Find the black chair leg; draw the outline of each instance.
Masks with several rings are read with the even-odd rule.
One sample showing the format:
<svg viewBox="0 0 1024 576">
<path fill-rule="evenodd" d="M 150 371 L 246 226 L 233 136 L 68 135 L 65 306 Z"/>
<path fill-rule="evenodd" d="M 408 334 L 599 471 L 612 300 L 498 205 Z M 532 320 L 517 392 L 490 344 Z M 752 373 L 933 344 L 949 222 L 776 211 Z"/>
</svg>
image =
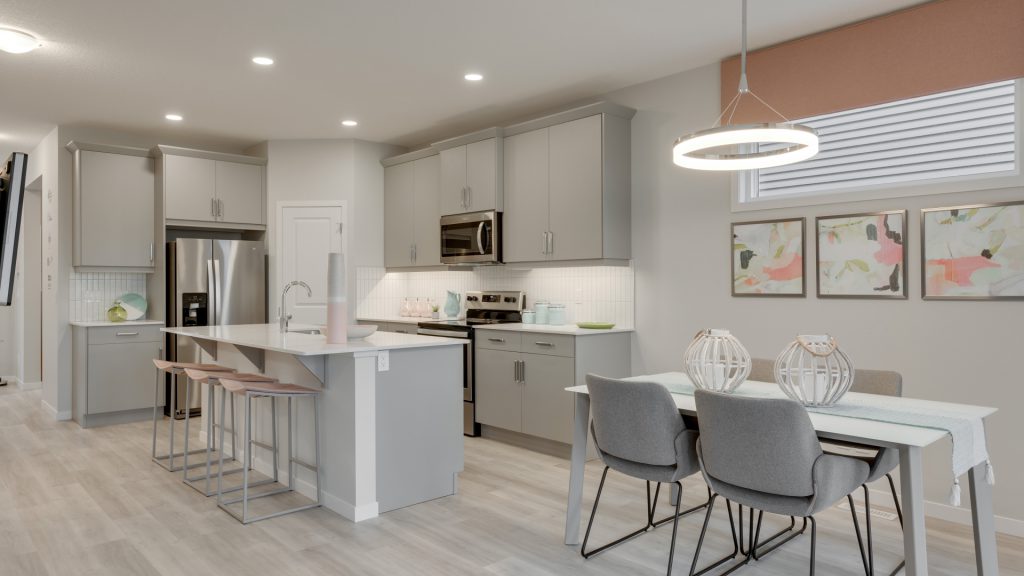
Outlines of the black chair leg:
<svg viewBox="0 0 1024 576">
<path fill-rule="evenodd" d="M 852 498 L 852 494 L 848 494 L 847 497 L 858 545 L 859 551 L 861 556 L 863 567 L 867 576 L 872 576 L 868 554 L 865 553 L 865 549 L 854 502 Z M 870 528 L 870 512 L 869 503 L 866 502 L 867 531 L 868 545 L 868 550 L 870 550 L 871 535 Z"/>
<path fill-rule="evenodd" d="M 732 512 L 732 505 L 727 499 L 726 504 L 730 522 L 730 527 L 733 539 L 734 549 L 731 555 L 726 556 L 703 568 L 699 571 L 696 569 L 713 508 L 718 495 L 713 493 L 709 499 L 704 522 L 691 565 L 689 576 L 701 576 L 727 562 L 735 558 L 740 554 L 740 546 L 736 531 L 736 526 Z M 720 576 L 731 573 L 740 567 L 747 564 L 751 559 L 749 554 L 746 554 L 744 560 Z"/>
<path fill-rule="evenodd" d="M 673 516 L 673 526 L 667 572 L 667 576 L 671 576 L 675 550 L 677 533 L 680 514 L 680 507 L 682 500 L 682 485 L 679 481 L 675 482 L 679 489 L 679 496 L 676 501 L 675 508 L 675 513 Z M 653 507 L 652 509 L 650 520 L 653 520 Z"/>
<path fill-rule="evenodd" d="M 814 576 L 815 572 L 816 537 L 816 521 L 812 515 L 809 518 L 811 526 L 811 537 L 810 560 L 810 576 Z"/>
<path fill-rule="evenodd" d="M 588 524 L 584 539 L 581 548 L 581 555 L 585 558 L 589 558 L 593 553 L 588 554 L 586 551 L 587 544 L 594 521 L 609 468 L 606 466 L 603 471 L 601 479 L 594 503 L 591 516 L 588 522 Z"/>
<path fill-rule="evenodd" d="M 874 576 L 873 544 L 870 496 L 868 485 L 863 486 L 865 509 L 865 520 L 867 539 L 867 547 L 868 569 L 867 576 Z"/>
</svg>

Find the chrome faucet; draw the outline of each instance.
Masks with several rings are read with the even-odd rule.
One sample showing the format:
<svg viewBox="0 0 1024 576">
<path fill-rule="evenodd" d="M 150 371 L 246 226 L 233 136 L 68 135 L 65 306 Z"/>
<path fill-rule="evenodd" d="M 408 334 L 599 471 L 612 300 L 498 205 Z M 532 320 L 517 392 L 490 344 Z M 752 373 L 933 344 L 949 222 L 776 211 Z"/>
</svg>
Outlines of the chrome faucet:
<svg viewBox="0 0 1024 576">
<path fill-rule="evenodd" d="M 309 285 L 302 281 L 293 281 L 285 285 L 281 297 L 281 304 L 279 308 L 279 319 L 280 331 L 283 335 L 288 332 L 289 322 L 292 319 L 292 315 L 286 313 L 286 297 L 292 287 L 296 286 L 300 286 L 305 288 L 307 292 L 307 296 L 312 297 L 312 291 Z"/>
</svg>

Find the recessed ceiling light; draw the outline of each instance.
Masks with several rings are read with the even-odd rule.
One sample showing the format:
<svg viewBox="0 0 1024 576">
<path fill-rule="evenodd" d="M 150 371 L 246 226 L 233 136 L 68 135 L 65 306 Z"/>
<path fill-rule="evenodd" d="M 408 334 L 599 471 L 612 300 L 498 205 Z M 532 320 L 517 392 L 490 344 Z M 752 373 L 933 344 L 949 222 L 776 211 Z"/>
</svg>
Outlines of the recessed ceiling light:
<svg viewBox="0 0 1024 576">
<path fill-rule="evenodd" d="M 474 82 L 481 81 L 484 77 L 478 73 L 468 73 L 464 76 L 465 80 Z"/>
<path fill-rule="evenodd" d="M 343 120 L 341 125 L 348 127 L 354 127 L 358 125 L 358 122 L 354 120 Z"/>
<path fill-rule="evenodd" d="M 34 36 L 26 32 L 9 28 L 0 27 L 0 50 L 14 54 L 20 54 L 29 52 L 41 46 L 40 41 Z"/>
<path fill-rule="evenodd" d="M 178 122 L 183 120 L 183 116 L 178 114 L 166 114 L 164 118 L 170 121 Z"/>
<path fill-rule="evenodd" d="M 269 66 L 274 64 L 274 60 L 271 58 L 263 56 L 257 56 L 252 58 L 252 62 L 258 65 L 263 66 Z"/>
</svg>

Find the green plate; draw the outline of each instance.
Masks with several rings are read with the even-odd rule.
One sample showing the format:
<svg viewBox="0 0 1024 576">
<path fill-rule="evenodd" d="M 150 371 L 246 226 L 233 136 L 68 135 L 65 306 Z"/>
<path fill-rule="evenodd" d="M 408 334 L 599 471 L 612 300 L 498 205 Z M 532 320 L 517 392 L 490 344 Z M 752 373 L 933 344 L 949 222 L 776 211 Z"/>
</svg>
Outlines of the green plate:
<svg viewBox="0 0 1024 576">
<path fill-rule="evenodd" d="M 576 324 L 579 328 L 588 329 L 612 329 L 615 325 L 614 323 L 600 322 L 579 322 Z"/>
<path fill-rule="evenodd" d="M 145 297 L 135 293 L 125 293 L 120 299 L 121 304 L 127 314 L 127 319 L 132 321 L 141 319 L 145 317 L 147 310 L 147 301 Z"/>
</svg>

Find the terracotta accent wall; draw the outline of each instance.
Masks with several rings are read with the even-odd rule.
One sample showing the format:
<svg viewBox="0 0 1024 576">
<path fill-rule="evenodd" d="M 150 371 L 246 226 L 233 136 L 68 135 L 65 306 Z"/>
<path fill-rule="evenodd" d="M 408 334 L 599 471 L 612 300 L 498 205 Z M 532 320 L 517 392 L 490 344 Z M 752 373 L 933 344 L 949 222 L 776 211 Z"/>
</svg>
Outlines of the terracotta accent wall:
<svg viewBox="0 0 1024 576">
<path fill-rule="evenodd" d="M 750 89 L 789 118 L 800 118 L 1024 76 L 1024 0 L 937 0 L 925 4 L 748 53 L 748 77 Z M 723 109 L 736 94 L 740 65 L 739 55 L 721 62 L 721 104 Z M 778 117 L 751 98 L 745 97 L 732 123 L 777 121 Z"/>
</svg>

